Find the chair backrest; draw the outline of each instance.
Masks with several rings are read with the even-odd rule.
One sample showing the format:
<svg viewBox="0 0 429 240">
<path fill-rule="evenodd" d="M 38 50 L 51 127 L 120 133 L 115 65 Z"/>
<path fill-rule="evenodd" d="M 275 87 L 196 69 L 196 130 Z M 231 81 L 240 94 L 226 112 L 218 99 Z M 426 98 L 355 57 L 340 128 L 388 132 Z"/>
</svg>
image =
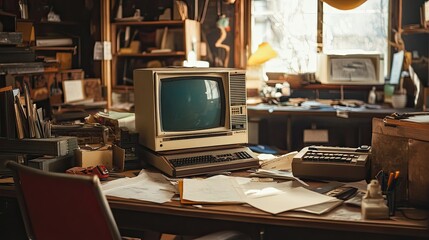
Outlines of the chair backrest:
<svg viewBox="0 0 429 240">
<path fill-rule="evenodd" d="M 19 203 L 27 233 L 29 239 L 40 239 L 44 240 L 57 239 L 121 239 L 119 231 L 106 199 L 101 191 L 99 179 L 95 176 L 82 176 L 59 173 L 46 172 L 18 164 L 14 162 L 8 162 L 7 166 L 12 170 Z"/>
</svg>

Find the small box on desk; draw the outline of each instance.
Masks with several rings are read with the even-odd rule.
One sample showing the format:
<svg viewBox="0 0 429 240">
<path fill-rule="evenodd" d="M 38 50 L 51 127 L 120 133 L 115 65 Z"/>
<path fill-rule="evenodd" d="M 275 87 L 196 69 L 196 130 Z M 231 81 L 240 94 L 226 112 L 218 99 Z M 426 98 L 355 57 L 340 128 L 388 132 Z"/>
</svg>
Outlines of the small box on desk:
<svg viewBox="0 0 429 240">
<path fill-rule="evenodd" d="M 99 149 L 93 150 L 81 149 L 77 149 L 75 153 L 75 161 L 76 166 L 83 167 L 87 167 L 100 165 L 104 165 L 107 169 L 111 170 L 113 166 L 112 161 L 112 150 L 107 147 L 109 146 L 106 146 Z"/>
<path fill-rule="evenodd" d="M 111 145 L 107 145 L 100 147 L 95 147 L 91 149 L 77 149 L 75 155 L 75 166 L 82 167 L 94 167 L 98 165 L 103 165 L 109 170 L 122 171 L 124 170 L 125 152 L 124 150 L 115 145 L 109 146 Z"/>
<path fill-rule="evenodd" d="M 381 169 L 386 173 L 399 170 L 400 174 L 399 180 L 395 190 L 398 205 L 409 205 L 427 208 L 429 207 L 429 195 L 428 191 L 429 187 L 429 124 L 410 121 L 406 119 L 400 120 L 388 118 L 382 119 L 374 118 L 372 128 L 372 153 L 371 174 L 373 178 Z M 429 114 L 425 116 L 429 119 Z"/>
</svg>

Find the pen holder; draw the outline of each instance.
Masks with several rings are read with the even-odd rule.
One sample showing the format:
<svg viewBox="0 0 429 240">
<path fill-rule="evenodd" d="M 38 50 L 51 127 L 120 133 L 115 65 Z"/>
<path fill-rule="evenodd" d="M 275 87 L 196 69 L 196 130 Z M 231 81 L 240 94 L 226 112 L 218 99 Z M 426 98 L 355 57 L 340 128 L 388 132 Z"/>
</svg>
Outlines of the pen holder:
<svg viewBox="0 0 429 240">
<path fill-rule="evenodd" d="M 385 197 L 389 211 L 389 215 L 392 216 L 396 215 L 395 214 L 396 207 L 396 203 L 395 190 L 393 190 L 395 189 L 384 192 L 383 194 Z"/>
</svg>

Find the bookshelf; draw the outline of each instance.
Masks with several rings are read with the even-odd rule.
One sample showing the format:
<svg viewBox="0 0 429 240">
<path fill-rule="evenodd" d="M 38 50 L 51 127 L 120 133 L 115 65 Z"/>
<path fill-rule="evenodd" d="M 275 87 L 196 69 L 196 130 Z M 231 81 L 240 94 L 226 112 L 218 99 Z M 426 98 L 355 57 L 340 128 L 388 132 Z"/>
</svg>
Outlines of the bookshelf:
<svg viewBox="0 0 429 240">
<path fill-rule="evenodd" d="M 16 25 L 20 32 L 24 32 L 24 44 L 34 50 L 38 61 L 43 62 L 46 58 L 50 69 L 53 69 L 53 62 L 57 61 L 57 70 L 81 69 L 85 72 L 85 76 L 92 77 L 100 77 L 100 72 L 99 67 L 93 60 L 93 47 L 95 43 L 100 37 L 100 2 L 80 0 L 72 1 L 50 0 L 51 1 L 37 0 L 18 1 L 14 0 L 5 0 L 0 3 L 0 7 L 5 11 L 16 16 Z M 48 39 L 51 41 L 48 45 L 41 46 L 38 41 Z M 20 4 L 26 4 L 27 13 L 25 14 L 21 11 Z M 55 41 L 60 39 L 67 40 L 67 42 Z"/>
<path fill-rule="evenodd" d="M 132 91 L 133 87 L 133 70 L 137 68 L 154 67 L 163 67 L 181 64 L 187 57 L 191 51 L 195 51 L 198 59 L 199 51 L 197 47 L 200 40 L 200 24 L 196 21 L 187 19 L 185 20 L 134 21 L 118 21 L 111 23 L 112 61 L 112 90 L 117 92 Z"/>
</svg>

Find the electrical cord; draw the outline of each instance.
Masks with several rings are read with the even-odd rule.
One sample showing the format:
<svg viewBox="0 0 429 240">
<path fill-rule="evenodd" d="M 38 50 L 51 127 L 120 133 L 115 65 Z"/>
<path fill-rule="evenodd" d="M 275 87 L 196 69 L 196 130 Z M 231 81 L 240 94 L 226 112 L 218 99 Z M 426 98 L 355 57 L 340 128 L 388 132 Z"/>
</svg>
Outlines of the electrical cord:
<svg viewBox="0 0 429 240">
<path fill-rule="evenodd" d="M 421 217 L 417 217 L 409 216 L 412 214 L 407 211 L 414 210 L 416 209 L 412 208 L 398 208 L 395 210 L 397 210 L 406 218 L 412 220 L 421 221 L 426 220 L 428 219 L 428 215 L 427 213 L 423 213 L 419 212 L 418 215 L 424 215 Z"/>
</svg>

